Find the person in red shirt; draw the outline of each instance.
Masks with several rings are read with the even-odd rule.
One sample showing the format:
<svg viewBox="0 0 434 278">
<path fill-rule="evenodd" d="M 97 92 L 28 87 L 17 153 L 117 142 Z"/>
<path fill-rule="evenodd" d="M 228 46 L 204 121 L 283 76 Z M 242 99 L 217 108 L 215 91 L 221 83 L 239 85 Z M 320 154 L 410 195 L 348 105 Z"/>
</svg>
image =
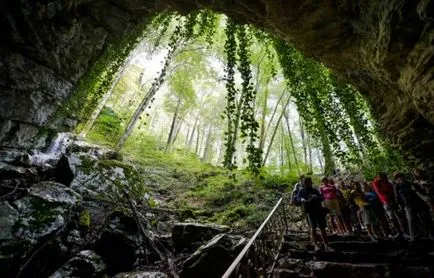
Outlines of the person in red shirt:
<svg viewBox="0 0 434 278">
<path fill-rule="evenodd" d="M 403 237 L 404 232 L 404 225 L 400 221 L 400 219 L 396 202 L 394 186 L 389 182 L 386 174 L 382 172 L 378 172 L 372 184 L 372 187 L 377 194 L 387 214 L 396 230 L 397 230 L 400 237 Z"/>
</svg>

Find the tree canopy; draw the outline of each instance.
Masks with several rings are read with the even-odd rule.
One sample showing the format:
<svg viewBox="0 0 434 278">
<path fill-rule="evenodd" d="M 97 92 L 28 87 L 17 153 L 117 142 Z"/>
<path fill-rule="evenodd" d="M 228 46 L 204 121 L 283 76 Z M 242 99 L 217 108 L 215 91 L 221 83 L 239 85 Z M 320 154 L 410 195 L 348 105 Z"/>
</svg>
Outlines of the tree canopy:
<svg viewBox="0 0 434 278">
<path fill-rule="evenodd" d="M 402 160 L 379 136 L 367 102 L 355 87 L 335 77 L 332 72 L 323 65 L 305 56 L 289 43 L 251 26 L 237 24 L 224 16 L 208 11 L 203 11 L 184 16 L 173 14 L 164 14 L 157 16 L 144 33 L 141 45 L 130 55 L 156 57 L 161 59 L 160 69 L 150 77 L 146 65 L 132 62 L 116 82 L 112 95 L 105 105 L 121 119 L 119 130 L 125 129 L 110 139 L 121 148 L 131 132 L 143 132 L 166 141 L 166 151 L 174 146 L 194 153 L 209 163 L 220 164 L 229 169 L 244 168 L 257 175 L 266 169 L 283 173 L 320 172 L 329 175 L 338 167 L 372 176 L 375 171 L 386 168 L 401 167 Z M 99 110 L 99 117 L 107 116 Z M 140 131 L 145 125 L 149 126 Z"/>
</svg>

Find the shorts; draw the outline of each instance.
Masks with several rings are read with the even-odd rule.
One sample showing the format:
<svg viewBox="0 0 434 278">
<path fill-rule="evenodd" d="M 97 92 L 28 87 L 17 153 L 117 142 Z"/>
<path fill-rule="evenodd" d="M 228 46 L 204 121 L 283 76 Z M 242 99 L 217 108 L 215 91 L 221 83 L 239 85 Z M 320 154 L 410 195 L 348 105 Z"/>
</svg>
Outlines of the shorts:
<svg viewBox="0 0 434 278">
<path fill-rule="evenodd" d="M 377 223 L 377 217 L 372 207 L 368 205 L 366 206 L 361 207 L 361 211 L 363 220 L 366 225 L 376 225 Z"/>
<path fill-rule="evenodd" d="M 326 223 L 325 214 L 324 214 L 321 212 L 317 213 L 307 213 L 307 219 L 311 228 L 316 229 L 318 226 L 321 230 L 322 229 L 326 227 Z"/>
<path fill-rule="evenodd" d="M 342 211 L 341 206 L 338 199 L 336 198 L 332 199 L 327 199 L 325 200 L 325 204 L 327 208 L 330 212 L 332 215 L 336 216 L 340 216 L 342 215 Z"/>
</svg>

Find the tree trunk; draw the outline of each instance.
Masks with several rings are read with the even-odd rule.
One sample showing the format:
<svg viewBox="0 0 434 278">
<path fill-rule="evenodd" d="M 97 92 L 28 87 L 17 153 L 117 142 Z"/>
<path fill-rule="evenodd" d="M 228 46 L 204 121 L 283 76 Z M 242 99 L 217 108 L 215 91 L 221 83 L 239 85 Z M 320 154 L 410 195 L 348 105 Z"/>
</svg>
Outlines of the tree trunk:
<svg viewBox="0 0 434 278">
<path fill-rule="evenodd" d="M 103 96 L 100 103 L 99 103 L 97 107 L 93 112 L 90 119 L 85 125 L 83 129 L 80 134 L 81 136 L 86 137 L 87 133 L 92 129 L 95 122 L 107 102 L 113 93 L 114 89 L 119 82 L 128 66 L 135 56 L 131 55 L 128 58 L 118 70 L 116 74 L 115 78 L 111 85 L 109 89 Z"/>
<path fill-rule="evenodd" d="M 320 165 L 321 173 L 324 173 L 324 169 L 323 164 L 321 158 L 320 152 L 317 150 L 317 154 L 318 160 Z"/>
<path fill-rule="evenodd" d="M 264 148 L 265 142 L 265 125 L 267 109 L 268 92 L 268 88 L 266 91 L 265 89 L 264 104 L 263 102 L 262 113 L 260 123 L 260 133 L 259 144 L 259 148 L 261 151 L 262 152 Z"/>
<path fill-rule="evenodd" d="M 220 139 L 217 143 L 218 149 L 218 153 L 216 161 L 216 165 L 219 165 L 221 161 L 223 150 L 222 152 L 223 148 L 221 145 L 222 145 L 221 141 Z"/>
<path fill-rule="evenodd" d="M 190 137 L 188 143 L 188 149 L 190 150 L 191 147 L 193 143 L 194 137 L 196 130 L 198 121 L 198 117 L 196 117 L 195 120 L 192 131 L 190 135 Z"/>
<path fill-rule="evenodd" d="M 289 118 L 286 112 L 284 115 L 288 132 L 288 136 L 289 135 L 292 148 L 292 150 L 294 157 L 294 162 L 297 169 L 297 172 L 299 176 L 300 174 L 300 168 L 299 166 L 297 157 L 294 144 L 291 130 L 289 122 Z"/>
<path fill-rule="evenodd" d="M 186 136 L 185 141 L 185 147 L 187 150 L 188 145 L 188 141 L 190 133 L 190 127 L 188 127 Z"/>
<path fill-rule="evenodd" d="M 304 129 L 303 122 L 300 116 L 299 117 L 299 122 L 301 137 L 302 141 L 302 145 L 304 154 L 304 162 L 307 167 L 309 164 L 307 160 L 307 151 L 305 137 L 305 133 Z"/>
<path fill-rule="evenodd" d="M 172 139 L 171 146 L 173 146 L 174 145 L 177 139 L 183 123 L 183 117 L 182 117 L 177 121 L 179 122 L 177 127 L 176 130 L 174 137 L 173 135 L 173 141 Z"/>
<path fill-rule="evenodd" d="M 169 51 L 168 55 L 161 71 L 159 75 L 154 82 L 135 111 L 132 117 L 126 127 L 123 134 L 117 144 L 116 149 L 118 150 L 122 148 L 125 142 L 133 130 L 137 121 L 142 113 L 146 108 L 161 86 L 165 80 L 166 72 L 174 55 L 177 46 L 176 44 L 172 50 L 173 51 Z"/>
<path fill-rule="evenodd" d="M 237 163 L 234 158 L 235 153 L 237 148 L 236 148 L 238 136 L 239 128 L 241 113 L 241 109 L 243 101 L 243 96 L 241 96 L 238 103 L 237 102 L 237 107 L 234 126 L 234 130 L 233 133 L 227 142 L 226 151 L 229 157 L 228 161 L 224 161 L 224 166 L 227 168 L 232 169 Z"/>
<path fill-rule="evenodd" d="M 270 128 L 271 124 L 273 121 L 278 108 L 280 103 L 284 96 L 286 91 L 286 89 L 284 89 L 281 94 L 274 108 L 272 115 L 264 132 L 265 132 L 264 138 L 267 134 Z"/>
<path fill-rule="evenodd" d="M 265 164 L 269 155 L 277 130 L 283 117 L 286 112 L 287 106 L 288 106 L 290 102 L 290 98 L 288 96 L 288 99 L 284 106 L 283 105 L 282 111 L 278 119 L 275 127 L 273 131 L 272 136 L 270 139 L 270 141 L 268 146 L 267 151 L 262 163 L 262 166 L 265 166 Z"/>
<path fill-rule="evenodd" d="M 153 126 L 152 128 L 155 118 L 155 107 L 153 113 L 151 111 L 150 114 L 152 114 L 151 118 L 148 124 L 148 131 L 149 133 L 153 132 Z"/>
<path fill-rule="evenodd" d="M 209 151 L 211 140 L 212 128 L 211 124 L 209 124 L 207 137 L 205 143 L 203 158 L 204 161 L 208 161 Z"/>
<path fill-rule="evenodd" d="M 200 131 L 199 127 L 197 127 L 197 131 L 196 142 L 195 154 L 199 156 L 200 144 Z"/>
<path fill-rule="evenodd" d="M 286 156 L 289 172 L 291 171 L 292 167 L 292 165 L 290 157 L 291 152 L 289 147 L 289 143 L 287 137 L 285 136 L 285 132 L 283 123 L 281 121 L 281 127 L 282 137 L 284 144 L 285 148 Z"/>
<path fill-rule="evenodd" d="M 284 157 L 284 142 L 283 138 L 284 136 L 282 128 L 281 127 L 279 134 L 280 132 L 280 137 L 279 135 L 280 141 L 280 149 L 279 147 L 280 155 L 280 169 L 281 175 L 283 175 Z M 279 126 L 282 127 L 281 123 L 280 122 Z"/>
<path fill-rule="evenodd" d="M 321 112 L 318 101 L 313 101 L 313 104 L 315 120 L 317 121 L 319 133 L 322 146 L 322 150 L 324 158 L 324 174 L 327 175 L 331 175 L 333 172 L 335 168 L 335 164 L 333 156 L 333 153 L 330 145 L 330 141 L 326 132 L 327 128 L 324 116 Z M 314 94 L 313 97 L 317 97 Z"/>
<path fill-rule="evenodd" d="M 332 174 L 335 167 L 335 164 L 333 158 L 333 154 L 330 146 L 330 142 L 328 137 L 324 130 L 320 130 L 320 135 L 322 146 L 322 150 L 325 162 L 324 170 L 324 174 L 328 176 Z"/>
<path fill-rule="evenodd" d="M 172 120 L 170 129 L 166 145 L 166 151 L 168 151 L 168 150 L 172 144 L 173 136 L 174 138 L 176 120 L 177 120 L 179 109 L 181 103 L 181 99 L 179 97 L 177 103 Z"/>
<path fill-rule="evenodd" d="M 309 165 L 308 174 L 310 174 L 310 176 L 313 172 L 312 154 L 311 139 L 311 137 L 310 136 L 307 132 L 307 143 L 308 151 L 309 161 Z"/>
</svg>

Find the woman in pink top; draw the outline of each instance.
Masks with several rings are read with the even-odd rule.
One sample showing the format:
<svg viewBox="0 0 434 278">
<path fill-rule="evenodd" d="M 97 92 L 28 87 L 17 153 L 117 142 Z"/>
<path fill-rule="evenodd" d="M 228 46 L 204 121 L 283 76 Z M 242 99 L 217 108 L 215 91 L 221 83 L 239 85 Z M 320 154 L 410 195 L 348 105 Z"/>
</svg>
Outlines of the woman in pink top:
<svg viewBox="0 0 434 278">
<path fill-rule="evenodd" d="M 330 212 L 333 218 L 337 219 L 338 230 L 342 233 L 348 233 L 349 231 L 345 224 L 342 214 L 342 209 L 338 197 L 339 192 L 337 188 L 332 184 L 333 181 L 325 177 L 320 180 L 321 182 L 320 191 L 324 199 L 325 205 Z"/>
</svg>

